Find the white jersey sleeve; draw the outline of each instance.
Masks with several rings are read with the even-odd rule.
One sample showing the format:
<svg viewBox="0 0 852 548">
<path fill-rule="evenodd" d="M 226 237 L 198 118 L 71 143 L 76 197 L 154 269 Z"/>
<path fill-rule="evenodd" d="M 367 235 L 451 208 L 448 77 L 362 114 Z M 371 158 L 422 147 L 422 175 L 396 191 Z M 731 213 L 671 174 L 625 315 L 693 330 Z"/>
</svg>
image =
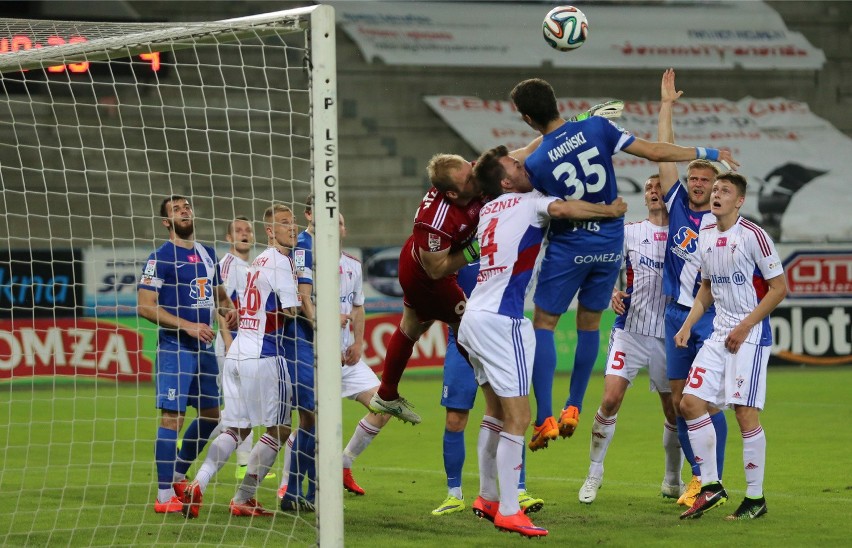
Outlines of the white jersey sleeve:
<svg viewBox="0 0 852 548">
<path fill-rule="evenodd" d="M 344 315 L 350 314 L 355 306 L 363 306 L 364 302 L 363 286 L 362 281 L 362 270 L 360 261 L 347 254 L 343 253 L 340 259 L 340 313 Z M 341 330 L 341 350 L 344 351 L 354 343 L 350 322 L 345 325 Z"/>
</svg>

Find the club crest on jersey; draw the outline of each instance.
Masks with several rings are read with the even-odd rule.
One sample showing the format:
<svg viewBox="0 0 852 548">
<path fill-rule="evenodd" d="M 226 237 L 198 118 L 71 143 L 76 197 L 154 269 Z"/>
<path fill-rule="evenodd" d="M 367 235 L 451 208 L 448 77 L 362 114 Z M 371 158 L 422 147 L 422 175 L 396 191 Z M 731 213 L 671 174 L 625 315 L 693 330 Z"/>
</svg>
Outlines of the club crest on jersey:
<svg viewBox="0 0 852 548">
<path fill-rule="evenodd" d="M 428 247 L 431 252 L 436 252 L 440 250 L 441 240 L 440 236 L 436 234 L 430 233 L 428 236 Z"/>
<path fill-rule="evenodd" d="M 734 253 L 737 247 L 737 244 L 735 243 L 730 245 L 732 255 Z"/>
<path fill-rule="evenodd" d="M 213 305 L 213 288 L 212 281 L 208 278 L 204 277 L 200 277 L 193 280 L 190 284 L 190 291 L 189 296 L 197 301 L 194 307 L 209 307 Z"/>
<path fill-rule="evenodd" d="M 174 401 L 176 398 L 176 389 L 172 388 L 169 388 L 168 391 L 167 395 L 167 399 L 170 401 Z"/>
<path fill-rule="evenodd" d="M 304 249 L 296 249 L 294 252 L 294 263 L 297 268 L 304 268 L 306 264 L 306 254 Z"/>
<path fill-rule="evenodd" d="M 155 274 L 156 270 L 156 260 L 149 260 L 146 265 L 146 266 L 144 270 L 144 276 L 148 277 L 152 277 Z"/>
</svg>

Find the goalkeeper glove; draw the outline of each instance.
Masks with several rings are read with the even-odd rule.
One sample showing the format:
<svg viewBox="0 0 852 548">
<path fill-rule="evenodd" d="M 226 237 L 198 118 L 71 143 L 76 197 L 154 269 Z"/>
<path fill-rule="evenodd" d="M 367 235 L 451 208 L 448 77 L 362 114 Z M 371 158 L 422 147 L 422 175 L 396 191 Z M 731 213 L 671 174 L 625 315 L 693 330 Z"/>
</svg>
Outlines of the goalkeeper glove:
<svg viewBox="0 0 852 548">
<path fill-rule="evenodd" d="M 578 114 L 569 119 L 569 121 L 580 121 L 585 120 L 592 116 L 598 116 L 610 119 L 618 118 L 621 116 L 624 106 L 624 102 L 620 100 L 614 100 L 595 105 L 585 112 Z"/>
<path fill-rule="evenodd" d="M 473 240 L 470 244 L 463 249 L 462 253 L 468 263 L 476 261 L 480 256 L 480 248 L 478 240 Z"/>
</svg>

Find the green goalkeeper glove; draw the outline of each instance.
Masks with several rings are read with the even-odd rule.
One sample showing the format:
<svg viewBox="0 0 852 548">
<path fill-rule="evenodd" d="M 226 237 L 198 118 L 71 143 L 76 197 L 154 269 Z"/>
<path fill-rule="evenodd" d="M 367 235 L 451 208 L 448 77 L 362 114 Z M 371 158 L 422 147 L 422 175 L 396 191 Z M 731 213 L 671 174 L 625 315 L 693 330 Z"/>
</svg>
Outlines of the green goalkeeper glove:
<svg viewBox="0 0 852 548">
<path fill-rule="evenodd" d="M 468 263 L 476 261 L 480 256 L 480 248 L 478 240 L 473 240 L 470 244 L 463 249 L 463 255 Z"/>
</svg>

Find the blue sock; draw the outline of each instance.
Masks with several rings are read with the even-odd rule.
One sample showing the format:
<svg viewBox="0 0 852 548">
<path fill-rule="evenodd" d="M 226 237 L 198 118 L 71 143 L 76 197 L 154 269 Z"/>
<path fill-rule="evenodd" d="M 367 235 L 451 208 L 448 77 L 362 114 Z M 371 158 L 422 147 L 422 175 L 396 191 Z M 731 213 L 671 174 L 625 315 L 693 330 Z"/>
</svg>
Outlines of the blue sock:
<svg viewBox="0 0 852 548">
<path fill-rule="evenodd" d="M 594 366 L 598 356 L 600 344 L 600 330 L 590 331 L 577 330 L 578 338 L 570 384 L 570 391 L 565 407 L 572 405 L 582 412 L 582 404 Z"/>
<path fill-rule="evenodd" d="M 316 481 L 316 441 L 315 426 L 308 431 L 306 450 L 304 457 L 305 473 L 308 481 L 307 492 L 305 498 L 312 503 L 315 501 Z"/>
<path fill-rule="evenodd" d="M 680 442 L 682 451 L 691 468 L 693 476 L 700 476 L 700 468 L 696 462 L 693 450 L 692 450 L 688 434 L 688 428 L 685 420 L 682 416 L 677 416 L 676 421 L 678 438 Z"/>
<path fill-rule="evenodd" d="M 520 473 L 518 487 L 519 490 L 526 490 L 525 480 L 526 478 L 526 444 L 524 444 L 522 451 L 522 467 Z"/>
<path fill-rule="evenodd" d="M 461 487 L 462 481 L 462 471 L 466 455 L 464 435 L 464 431 L 454 432 L 445 429 L 443 440 L 443 459 L 448 489 L 457 488 Z"/>
<path fill-rule="evenodd" d="M 554 332 L 546 329 L 535 329 L 536 345 L 532 381 L 537 408 L 535 425 L 541 425 L 546 418 L 553 415 L 552 395 L 554 375 L 556 368 L 557 361 Z"/>
<path fill-rule="evenodd" d="M 710 416 L 716 433 L 716 452 L 718 476 L 721 481 L 722 475 L 724 464 L 724 459 L 728 429 L 726 418 L 723 411 Z"/>
<path fill-rule="evenodd" d="M 286 495 L 288 499 L 304 498 L 303 482 L 307 471 L 306 452 L 310 449 L 309 438 L 311 438 L 310 433 L 300 428 L 297 431 L 293 445 L 290 466 L 290 472 L 288 482 L 288 487 Z"/>
<path fill-rule="evenodd" d="M 155 444 L 155 457 L 159 489 L 167 489 L 171 487 L 174 477 L 176 450 L 178 432 L 161 426 L 158 428 L 157 437 Z"/>
<path fill-rule="evenodd" d="M 184 434 L 175 469 L 177 472 L 185 475 L 196 458 L 201 452 L 206 445 L 211 434 L 216 427 L 217 421 L 203 420 L 196 418 L 190 424 L 187 428 Z"/>
</svg>

